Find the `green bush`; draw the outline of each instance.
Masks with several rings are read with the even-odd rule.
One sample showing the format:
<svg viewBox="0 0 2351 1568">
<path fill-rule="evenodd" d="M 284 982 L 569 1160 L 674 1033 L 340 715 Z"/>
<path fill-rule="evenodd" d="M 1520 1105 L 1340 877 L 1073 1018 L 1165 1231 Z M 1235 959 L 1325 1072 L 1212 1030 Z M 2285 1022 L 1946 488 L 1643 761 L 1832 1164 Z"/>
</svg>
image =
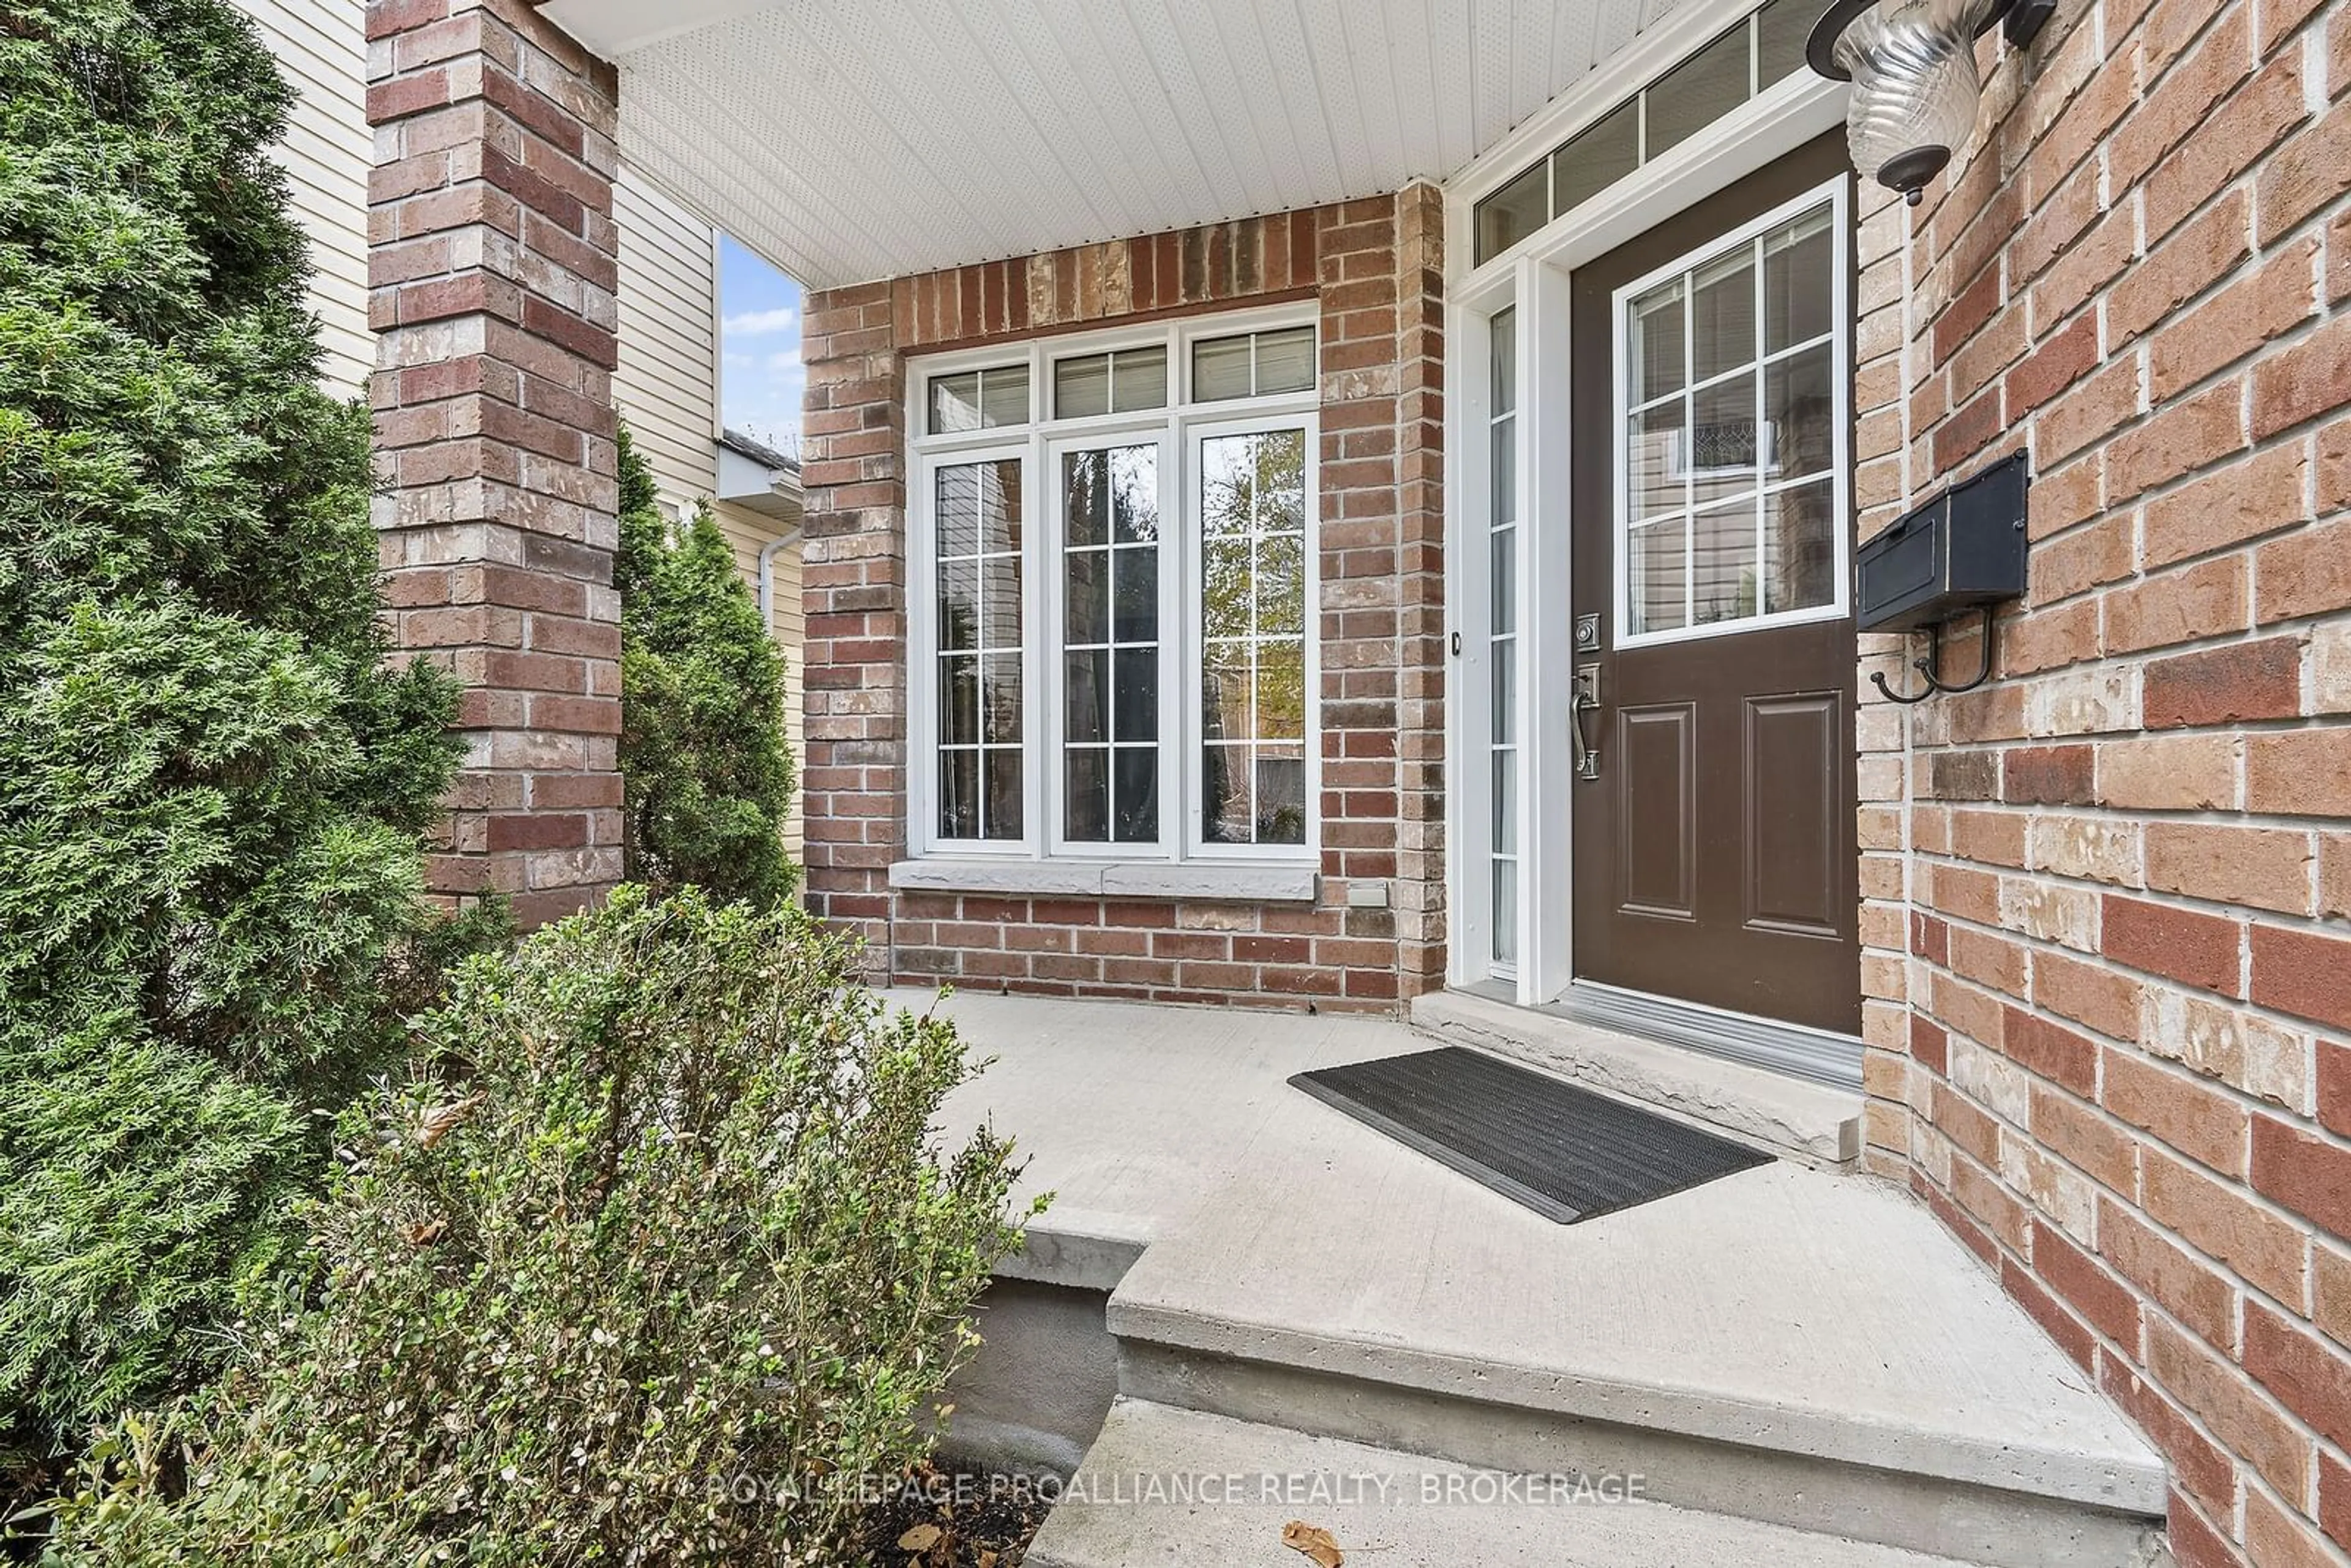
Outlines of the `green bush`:
<svg viewBox="0 0 2351 1568">
<path fill-rule="evenodd" d="M 398 1041 L 399 981 L 423 923 L 418 831 L 434 818 L 455 762 L 451 684 L 424 667 L 392 668 L 379 615 L 367 416 L 320 393 L 303 239 L 269 154 L 291 99 L 251 25 L 223 0 L 0 0 L 0 1449 L 54 1450 L 83 1426 L 196 1374 L 242 1276 L 266 1268 L 289 1241 L 288 1203 L 323 1176 L 323 1121 Z"/>
<path fill-rule="evenodd" d="M 895 1012 L 857 983 L 855 949 L 789 906 L 763 915 L 684 890 L 658 901 L 628 886 L 607 907 L 538 934 L 514 956 L 475 959 L 425 1029 L 436 1065 L 347 1113 L 340 1134 L 349 1164 L 320 1211 L 320 1301 L 257 1331 L 253 1354 L 217 1389 L 152 1423 L 131 1423 L 92 1460 L 93 1480 L 62 1506 L 51 1561 L 134 1565 L 470 1563 L 494 1564 L 838 1563 L 853 1557 L 862 1478 L 891 1478 L 924 1452 L 932 1405 L 974 1342 L 967 1318 L 993 1265 L 1020 1237 L 1006 1215 L 1009 1147 L 985 1130 L 947 1152 L 930 1132 L 945 1094 L 974 1071 L 947 1022 Z"/>
<path fill-rule="evenodd" d="M 650 472 L 622 433 L 622 507 L 615 577 L 622 602 L 622 729 L 618 756 L 627 791 L 623 850 L 630 878 L 660 888 L 688 884 L 764 909 L 790 894 L 798 879 L 780 836 L 796 788 L 785 729 L 782 658 L 737 568 L 732 547 L 705 507 L 674 533 L 657 507 Z"/>
</svg>

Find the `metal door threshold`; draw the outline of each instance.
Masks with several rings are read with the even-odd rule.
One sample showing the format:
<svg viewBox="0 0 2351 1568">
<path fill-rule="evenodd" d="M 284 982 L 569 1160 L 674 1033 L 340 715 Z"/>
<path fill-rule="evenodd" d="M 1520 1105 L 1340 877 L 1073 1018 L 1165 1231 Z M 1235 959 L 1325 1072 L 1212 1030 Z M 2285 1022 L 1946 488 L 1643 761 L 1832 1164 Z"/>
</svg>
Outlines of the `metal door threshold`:
<svg viewBox="0 0 2351 1568">
<path fill-rule="evenodd" d="M 1559 998 L 1539 1009 L 1595 1027 L 1672 1044 L 1735 1061 L 1841 1089 L 1860 1090 L 1865 1043 L 1860 1038 L 1587 981 L 1577 981 Z"/>
</svg>

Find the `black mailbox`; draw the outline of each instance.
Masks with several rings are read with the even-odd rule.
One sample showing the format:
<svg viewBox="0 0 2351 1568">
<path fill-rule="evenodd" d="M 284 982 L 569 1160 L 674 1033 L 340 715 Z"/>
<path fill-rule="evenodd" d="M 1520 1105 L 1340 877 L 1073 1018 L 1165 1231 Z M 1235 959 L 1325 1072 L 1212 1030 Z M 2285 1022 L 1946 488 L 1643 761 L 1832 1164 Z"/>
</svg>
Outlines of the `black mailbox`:
<svg viewBox="0 0 2351 1568">
<path fill-rule="evenodd" d="M 1860 632 L 1907 631 L 1938 625 L 1959 613 L 2021 596 L 2027 587 L 2027 455 L 2019 451 L 1916 509 L 1861 547 L 1856 556 L 1856 620 Z"/>
</svg>

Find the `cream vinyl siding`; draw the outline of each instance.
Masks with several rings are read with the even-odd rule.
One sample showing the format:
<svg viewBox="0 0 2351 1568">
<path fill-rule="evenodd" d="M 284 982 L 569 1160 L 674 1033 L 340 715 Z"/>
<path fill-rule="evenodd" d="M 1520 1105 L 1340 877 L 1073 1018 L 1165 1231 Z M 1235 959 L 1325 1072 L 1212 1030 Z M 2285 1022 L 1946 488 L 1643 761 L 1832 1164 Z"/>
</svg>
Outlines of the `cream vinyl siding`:
<svg viewBox="0 0 2351 1568">
<path fill-rule="evenodd" d="M 361 397 L 375 361 L 375 343 L 368 320 L 367 250 L 367 187 L 373 151 L 365 111 L 365 47 L 361 0 L 241 0 L 297 94 L 285 139 L 275 151 L 289 175 L 295 215 L 311 240 L 314 307 L 323 324 L 322 382 L 339 397 Z"/>
<path fill-rule="evenodd" d="M 716 439 L 718 308 L 715 232 L 624 168 L 614 188 L 614 211 L 621 235 L 619 308 L 620 365 L 613 382 L 613 397 L 637 446 L 653 467 L 664 499 L 682 510 L 711 494 L 716 483 Z"/>
</svg>

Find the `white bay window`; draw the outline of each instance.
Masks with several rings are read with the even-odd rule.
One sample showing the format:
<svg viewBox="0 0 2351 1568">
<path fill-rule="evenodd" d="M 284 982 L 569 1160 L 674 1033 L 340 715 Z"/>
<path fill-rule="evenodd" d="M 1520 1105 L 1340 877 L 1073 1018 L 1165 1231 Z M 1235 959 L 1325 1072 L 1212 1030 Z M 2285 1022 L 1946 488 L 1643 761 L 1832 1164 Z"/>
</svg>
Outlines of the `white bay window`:
<svg viewBox="0 0 2351 1568">
<path fill-rule="evenodd" d="M 987 866 L 977 885 L 1092 887 L 1120 866 L 1155 868 L 1172 891 L 1214 891 L 1217 876 L 1311 866 L 1316 836 L 1314 326 L 1285 310 L 916 360 L 908 367 L 914 480 L 910 486 L 911 836 L 916 862 Z M 911 862 L 902 882 L 946 886 Z"/>
</svg>

